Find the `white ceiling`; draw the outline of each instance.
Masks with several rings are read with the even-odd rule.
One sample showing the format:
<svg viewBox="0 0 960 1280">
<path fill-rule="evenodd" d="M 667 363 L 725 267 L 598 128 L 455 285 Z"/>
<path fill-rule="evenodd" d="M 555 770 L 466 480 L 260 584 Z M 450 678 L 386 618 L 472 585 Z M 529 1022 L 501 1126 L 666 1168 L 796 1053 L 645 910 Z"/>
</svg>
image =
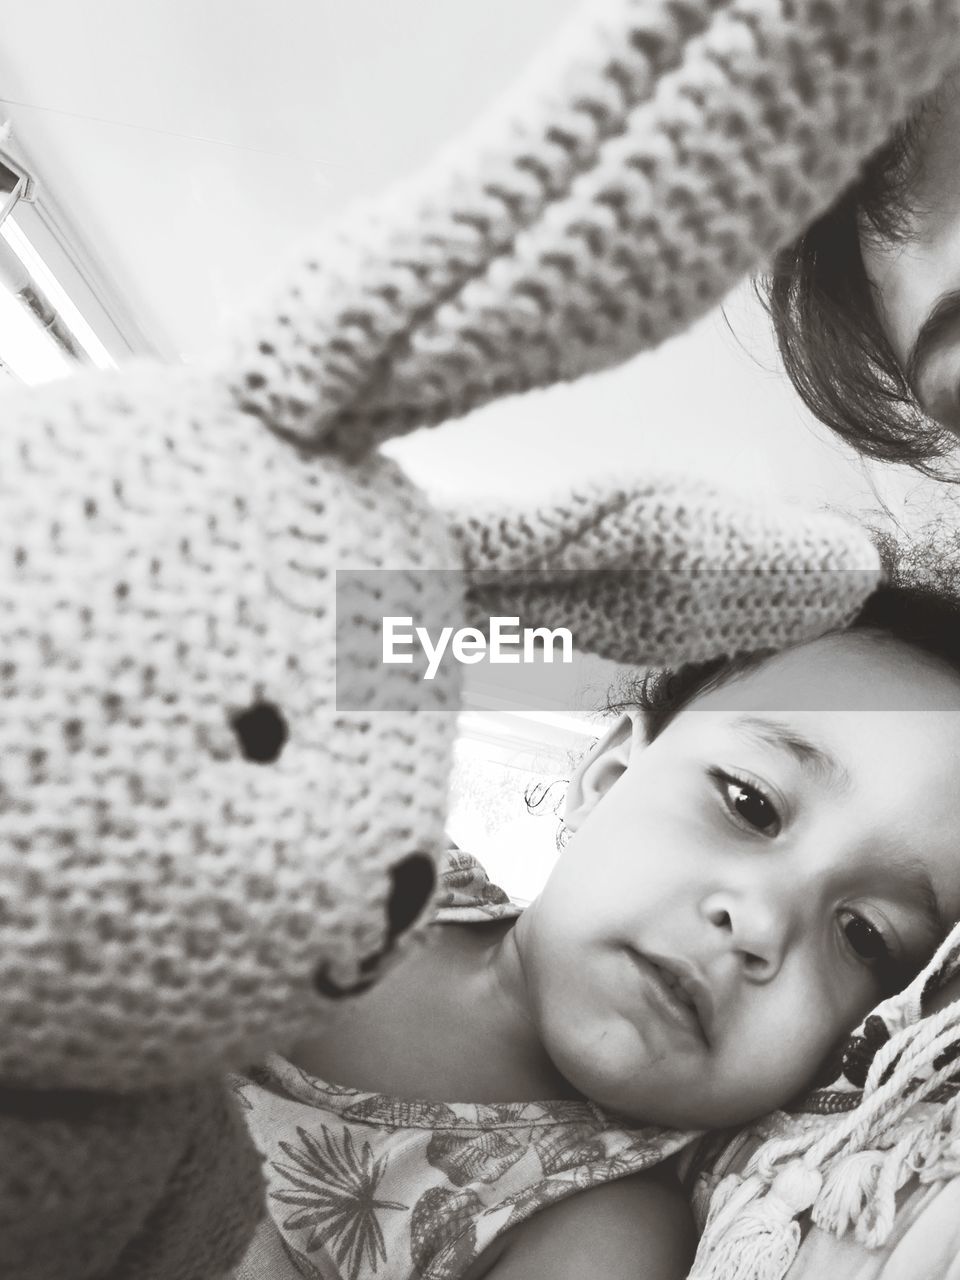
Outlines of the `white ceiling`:
<svg viewBox="0 0 960 1280">
<path fill-rule="evenodd" d="M 301 237 L 326 217 L 414 167 L 466 123 L 522 67 L 530 52 L 570 7 L 572 0 L 524 0 L 523 5 L 450 3 L 443 0 L 89 0 L 80 5 L 63 0 L 9 0 L 3 7 L 0 91 L 19 141 L 93 240 L 127 291 L 135 291 L 156 332 L 184 352 L 200 347 L 275 261 L 282 246 Z"/>
<path fill-rule="evenodd" d="M 575 4 L 569 0 L 213 0 L 5 0 L 0 55 L 0 117 L 11 120 L 15 137 L 133 308 L 160 352 L 187 357 L 205 348 L 251 297 L 292 244 L 324 219 L 411 169 L 465 125 L 514 75 Z M 694 332 L 614 373 L 486 409 L 463 423 L 415 436 L 397 449 L 423 483 L 451 494 L 552 488 L 592 471 L 641 472 L 653 465 L 688 468 L 754 489 L 849 507 L 874 504 L 860 464 L 814 429 L 777 372 L 764 318 L 741 296 L 730 309 L 737 336 L 718 317 L 707 318 Z M 879 484 L 894 504 L 915 485 L 886 471 Z"/>
</svg>

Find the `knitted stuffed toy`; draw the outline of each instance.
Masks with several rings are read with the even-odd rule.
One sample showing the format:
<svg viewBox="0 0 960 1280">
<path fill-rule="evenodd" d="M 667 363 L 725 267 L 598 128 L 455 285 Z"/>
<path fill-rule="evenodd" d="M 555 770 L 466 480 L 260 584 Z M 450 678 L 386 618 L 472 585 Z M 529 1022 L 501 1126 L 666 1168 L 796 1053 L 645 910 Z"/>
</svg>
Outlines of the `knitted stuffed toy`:
<svg viewBox="0 0 960 1280">
<path fill-rule="evenodd" d="M 784 0 L 618 0 L 588 8 L 508 102 L 422 176 L 324 234 L 229 357 L 202 369 L 140 365 L 3 397 L 0 425 L 0 1261 L 17 1280 L 211 1280 L 237 1264 L 261 1208 L 259 1164 L 221 1078 L 316 1026 L 329 1004 L 372 982 L 426 908 L 441 838 L 458 687 L 450 670 L 426 687 L 417 663 L 403 669 L 393 710 L 378 710 L 359 638 L 379 632 L 384 610 L 373 591 L 352 594 L 350 617 L 336 619 L 335 570 L 392 569 L 395 613 L 518 614 L 522 624 L 571 626 L 579 646 L 629 662 L 673 662 L 792 642 L 846 621 L 878 579 L 877 557 L 863 536 L 838 519 L 744 502 L 676 481 L 583 492 L 555 509 L 451 520 L 432 508 L 377 447 L 396 433 L 461 414 L 489 399 L 609 366 L 687 326 L 829 201 L 954 56 L 960 17 L 950 0 L 885 0 L 884 5 Z"/>
</svg>

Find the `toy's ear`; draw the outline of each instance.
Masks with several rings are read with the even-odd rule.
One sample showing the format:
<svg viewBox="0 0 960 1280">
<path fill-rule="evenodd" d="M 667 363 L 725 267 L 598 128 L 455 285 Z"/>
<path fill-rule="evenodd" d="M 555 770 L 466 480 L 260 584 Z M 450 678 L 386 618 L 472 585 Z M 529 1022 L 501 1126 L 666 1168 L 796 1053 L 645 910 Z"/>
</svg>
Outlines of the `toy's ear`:
<svg viewBox="0 0 960 1280">
<path fill-rule="evenodd" d="M 493 512 L 447 515 L 470 579 L 468 602 L 471 622 L 479 626 L 491 616 L 518 616 L 522 625 L 570 628 L 577 647 L 620 662 L 669 666 L 764 648 L 783 648 L 849 622 L 881 580 L 879 553 L 860 527 L 832 514 L 811 512 L 781 503 L 764 505 L 683 479 L 660 476 L 633 487 L 591 485 L 550 506 L 518 513 Z"/>
<path fill-rule="evenodd" d="M 907 20 L 903 4 L 693 4 L 678 0 L 609 0 L 586 6 L 511 95 L 418 177 L 365 211 L 353 211 L 316 246 L 243 344 L 230 380 L 240 404 L 301 444 L 357 453 L 395 434 L 463 414 L 488 400 L 612 366 L 686 327 L 830 204 L 918 97 L 933 87 L 956 58 L 960 6 L 939 0 L 912 0 Z"/>
</svg>

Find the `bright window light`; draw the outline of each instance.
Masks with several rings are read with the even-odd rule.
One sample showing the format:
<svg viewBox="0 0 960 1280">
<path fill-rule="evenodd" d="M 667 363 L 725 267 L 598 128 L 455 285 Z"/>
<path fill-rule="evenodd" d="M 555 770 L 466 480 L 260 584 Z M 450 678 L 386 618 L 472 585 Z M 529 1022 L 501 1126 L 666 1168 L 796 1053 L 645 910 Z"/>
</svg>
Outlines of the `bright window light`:
<svg viewBox="0 0 960 1280">
<path fill-rule="evenodd" d="M 17 298 L 5 288 L 0 287 L 0 360 L 18 382 L 34 385 L 65 376 L 76 369 L 76 364 L 48 335 Z"/>
<path fill-rule="evenodd" d="M 117 365 L 91 327 L 15 221 L 15 213 L 0 224 L 0 234 L 24 267 L 29 276 L 52 305 L 56 312 L 93 364 L 100 368 L 112 368 Z"/>
<path fill-rule="evenodd" d="M 146 335 L 139 320 L 84 239 L 83 234 L 11 140 L 10 131 L 0 121 L 0 371 L 15 381 L 33 384 L 61 377 L 81 364 L 109 370 L 133 355 L 158 354 L 157 343 Z"/>
</svg>

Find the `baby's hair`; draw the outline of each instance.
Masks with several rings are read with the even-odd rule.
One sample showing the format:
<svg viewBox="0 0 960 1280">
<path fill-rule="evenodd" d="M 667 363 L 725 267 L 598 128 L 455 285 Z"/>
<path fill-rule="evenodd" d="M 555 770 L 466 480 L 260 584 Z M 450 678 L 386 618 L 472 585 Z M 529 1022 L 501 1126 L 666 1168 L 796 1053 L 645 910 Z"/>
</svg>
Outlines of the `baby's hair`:
<svg viewBox="0 0 960 1280">
<path fill-rule="evenodd" d="M 879 587 L 868 599 L 847 630 L 869 633 L 881 640 L 896 640 L 947 665 L 960 677 L 960 597 L 944 586 L 927 583 L 910 585 L 894 581 Z M 683 709 L 699 696 L 762 664 L 772 653 L 769 649 L 700 663 L 687 663 L 675 669 L 658 669 L 630 676 L 618 686 L 604 708 L 611 715 L 637 706 L 643 715 L 647 739 L 652 742 Z"/>
</svg>

